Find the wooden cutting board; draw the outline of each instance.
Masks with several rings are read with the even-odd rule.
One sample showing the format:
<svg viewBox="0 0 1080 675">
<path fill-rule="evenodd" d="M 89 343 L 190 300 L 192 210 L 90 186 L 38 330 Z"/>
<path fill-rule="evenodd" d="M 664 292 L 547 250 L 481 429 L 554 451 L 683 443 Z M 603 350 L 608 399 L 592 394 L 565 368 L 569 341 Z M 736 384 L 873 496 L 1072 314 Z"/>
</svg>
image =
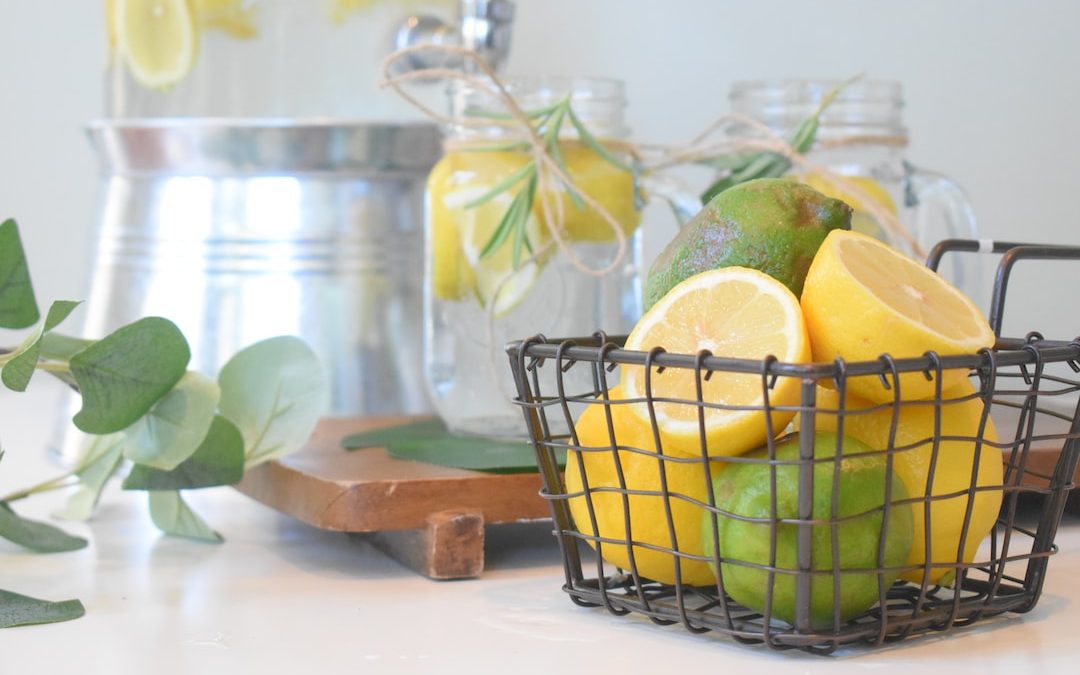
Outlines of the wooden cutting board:
<svg viewBox="0 0 1080 675">
<path fill-rule="evenodd" d="M 321 421 L 305 448 L 278 461 L 266 463 L 246 472 L 239 491 L 285 514 L 322 529 L 354 533 L 368 533 L 375 545 L 428 577 L 439 579 L 478 577 L 483 569 L 484 525 L 550 518 L 549 506 L 539 495 L 541 481 L 538 473 L 493 474 L 396 459 L 381 448 L 345 451 L 340 440 L 353 433 L 407 422 L 410 418 L 332 419 Z M 1033 447 L 1026 463 L 1026 469 L 1049 476 L 1055 469 L 1061 444 L 1060 439 L 1048 447 Z M 1003 438 L 1015 432 L 1016 412 L 999 406 L 994 411 L 995 422 Z M 1042 416 L 1035 435 L 1067 434 L 1067 423 Z M 1070 509 L 1080 509 L 1080 499 L 1074 491 Z M 1031 475 L 1024 483 L 1041 484 L 1040 479 Z M 1080 483 L 1080 466 L 1074 479 Z"/>
<path fill-rule="evenodd" d="M 483 531 L 484 525 L 545 519 L 550 515 L 547 503 L 539 495 L 541 481 L 538 473 L 493 474 L 396 459 L 379 447 L 345 452 L 340 440 L 353 433 L 407 422 L 409 417 L 367 419 L 329 419 L 321 421 L 305 448 L 277 461 L 265 463 L 247 472 L 238 488 L 243 493 L 279 511 L 318 528 L 353 533 L 371 533 L 374 544 L 430 578 L 444 579 L 476 577 L 483 571 Z"/>
</svg>

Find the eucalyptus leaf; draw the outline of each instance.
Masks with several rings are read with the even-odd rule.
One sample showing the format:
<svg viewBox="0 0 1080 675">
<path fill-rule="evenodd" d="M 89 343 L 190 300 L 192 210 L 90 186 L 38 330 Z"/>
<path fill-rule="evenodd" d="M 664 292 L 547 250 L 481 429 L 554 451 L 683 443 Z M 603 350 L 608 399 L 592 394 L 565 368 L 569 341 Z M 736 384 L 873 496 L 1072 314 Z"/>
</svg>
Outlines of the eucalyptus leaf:
<svg viewBox="0 0 1080 675">
<path fill-rule="evenodd" d="M 533 446 L 525 441 L 518 442 L 472 437 L 463 437 L 452 434 L 441 420 L 433 418 L 396 426 L 379 428 L 347 436 L 341 443 L 346 450 L 358 450 L 372 448 L 385 448 L 389 454 L 395 458 L 457 468 L 494 473 L 520 473 L 538 471 Z M 565 465 L 565 449 L 556 454 L 560 466 Z"/>
<path fill-rule="evenodd" d="M 148 492 L 151 520 L 163 532 L 170 535 L 215 543 L 223 542 L 223 537 L 208 526 L 184 501 L 177 490 Z"/>
<path fill-rule="evenodd" d="M 153 491 L 191 489 L 236 484 L 242 479 L 244 466 L 244 442 L 241 433 L 231 422 L 220 416 L 216 416 L 205 438 L 192 456 L 170 471 L 164 471 L 141 465 L 134 465 L 123 483 L 124 490 L 148 490 Z"/>
<path fill-rule="evenodd" d="M 0 502 L 0 537 L 33 551 L 41 553 L 49 553 L 73 551 L 86 547 L 88 541 L 82 538 L 70 535 L 52 525 L 23 518 L 16 514 L 6 502 Z"/>
<path fill-rule="evenodd" d="M 0 628 L 4 628 L 61 622 L 76 619 L 85 615 L 85 608 L 79 600 L 69 600 L 58 602 L 52 602 L 18 594 L 10 591 L 0 590 Z"/>
<path fill-rule="evenodd" d="M 9 219 L 0 224 L 0 328 L 15 329 L 27 328 L 37 323 L 40 317 L 17 224 L 13 219 Z"/>
<path fill-rule="evenodd" d="M 188 371 L 180 380 L 173 389 L 163 396 L 148 412 L 125 431 L 124 457 L 133 462 L 165 471 L 172 470 L 195 453 L 210 429 L 221 393 L 217 384 L 212 380 L 196 372 Z"/>
<path fill-rule="evenodd" d="M 188 344 L 173 322 L 157 317 L 148 317 L 123 327 L 72 356 L 69 364 L 82 396 L 82 408 L 74 417 L 75 426 L 88 433 L 105 434 L 123 430 L 147 413 L 153 405 L 174 387 L 184 375 L 191 355 Z"/>
<path fill-rule="evenodd" d="M 218 380 L 221 390 L 219 412 L 236 425 L 244 437 L 246 464 L 250 466 L 299 449 L 309 438 L 318 420 L 329 404 L 329 384 L 322 365 L 308 346 L 297 337 L 283 336 L 262 341 L 246 348 L 232 357 L 221 370 Z"/>
<path fill-rule="evenodd" d="M 69 497 L 64 507 L 54 514 L 57 518 L 76 521 L 86 521 L 93 515 L 104 487 L 120 466 L 123 458 L 122 452 L 125 438 L 123 433 L 116 433 L 103 436 L 94 436 L 76 472 L 80 484 Z"/>
<path fill-rule="evenodd" d="M 60 324 L 80 303 L 76 301 L 54 301 L 49 309 L 45 320 L 35 333 L 30 336 L 4 365 L 0 375 L 4 385 L 14 391 L 24 391 L 35 371 L 41 351 L 41 343 L 43 336 Z"/>
</svg>

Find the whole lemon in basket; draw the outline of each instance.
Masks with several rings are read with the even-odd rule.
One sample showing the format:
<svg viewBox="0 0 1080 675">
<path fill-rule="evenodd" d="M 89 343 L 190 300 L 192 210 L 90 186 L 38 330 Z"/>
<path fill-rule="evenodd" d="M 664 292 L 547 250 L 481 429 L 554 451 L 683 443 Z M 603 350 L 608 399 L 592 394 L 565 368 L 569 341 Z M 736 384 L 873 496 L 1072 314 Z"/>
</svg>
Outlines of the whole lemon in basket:
<svg viewBox="0 0 1080 675">
<path fill-rule="evenodd" d="M 599 550 L 604 560 L 624 570 L 630 570 L 630 554 L 626 539 L 624 491 L 648 491 L 627 497 L 634 560 L 639 576 L 672 585 L 678 577 L 686 585 L 703 586 L 715 583 L 715 577 L 705 562 L 681 557 L 677 576 L 673 549 L 692 555 L 703 555 L 698 529 L 705 510 L 688 499 L 708 503 L 707 490 L 711 476 L 702 461 L 666 459 L 657 454 L 650 429 L 629 413 L 625 404 L 609 405 L 616 444 L 621 448 L 635 448 L 647 454 L 620 448 L 618 457 L 625 484 L 620 482 L 603 404 L 592 404 L 582 414 L 575 426 L 580 447 L 592 450 L 568 451 L 565 479 L 569 508 L 577 530 L 588 537 L 605 539 L 598 547 L 594 539 L 587 540 L 590 546 Z M 616 387 L 609 394 L 611 400 L 622 400 L 622 392 Z M 714 462 L 710 468 L 712 476 L 719 471 L 720 465 Z M 662 488 L 661 465 L 667 489 L 666 500 Z M 668 504 L 674 529 L 668 527 Z M 585 482 L 591 491 L 587 497 L 583 494 Z M 667 549 L 661 552 L 648 546 Z"/>
<path fill-rule="evenodd" d="M 622 386 L 627 398 L 643 398 L 651 391 L 656 423 L 665 436 L 665 451 L 696 457 L 702 456 L 700 425 L 703 421 L 707 454 L 714 457 L 739 455 L 763 444 L 769 436 L 776 436 L 789 424 L 800 396 L 800 378 L 780 376 L 766 393 L 767 378 L 762 378 L 763 359 L 770 355 L 782 362 L 797 363 L 809 361 L 810 345 L 797 298 L 785 285 L 761 271 L 740 267 L 728 267 L 704 272 L 683 281 L 646 312 L 625 341 L 626 350 L 649 351 L 658 347 L 676 354 L 696 354 L 704 349 L 719 357 L 743 359 L 745 369 L 728 368 L 711 373 L 708 378 L 691 368 L 666 368 L 662 373 L 653 369 L 648 380 L 643 366 L 624 365 Z M 631 405 L 629 411 L 645 425 L 651 425 L 649 408 L 642 403 Z M 699 385 L 704 406 L 696 405 Z M 766 394 L 771 410 L 766 414 Z"/>
<path fill-rule="evenodd" d="M 928 516 L 922 502 L 914 504 L 914 541 L 907 565 L 923 565 L 928 558 L 923 535 L 928 527 L 930 532 L 930 560 L 932 564 L 950 565 L 973 561 L 981 543 L 996 523 L 1002 500 L 1003 460 L 1001 450 L 991 443 L 998 442 L 998 434 L 991 419 L 987 415 L 981 435 L 983 442 L 976 455 L 984 406 L 971 383 L 966 380 L 942 394 L 943 403 L 940 407 L 940 438 L 935 463 L 934 448 L 936 405 L 926 403 L 903 406 L 898 413 L 894 443 L 896 468 L 914 496 L 930 495 Z M 891 406 L 845 416 L 845 432 L 876 449 L 887 448 L 893 412 Z M 948 567 L 931 568 L 928 576 L 929 584 L 948 583 L 955 570 Z M 870 409 L 873 404 L 848 397 L 846 409 L 853 411 Z M 924 569 L 903 573 L 902 578 L 921 584 Z M 971 516 L 962 552 L 960 548 L 966 512 L 970 502 Z M 973 468 L 977 491 L 971 496 Z M 927 487 L 933 461 L 933 478 Z"/>
<path fill-rule="evenodd" d="M 896 579 L 913 543 L 912 507 L 904 502 L 909 493 L 897 472 L 887 481 L 886 459 L 851 437 L 843 437 L 839 467 L 835 461 L 818 461 L 813 466 L 812 518 L 823 523 L 812 526 L 810 569 L 819 572 L 839 569 L 839 595 L 834 597 L 834 574 L 811 574 L 809 617 L 814 628 L 831 628 L 836 604 L 840 621 L 852 620 L 879 601 L 879 577 L 875 568 L 896 568 L 882 572 L 880 581 L 886 589 Z M 721 571 L 725 592 L 736 601 L 755 611 L 765 613 L 770 574 L 759 566 L 769 566 L 772 550 L 770 518 L 797 519 L 799 515 L 799 435 L 795 434 L 777 443 L 774 457 L 782 462 L 775 468 L 775 517 L 772 511 L 773 498 L 767 450 L 763 448 L 744 456 L 758 462 L 732 464 L 714 480 L 715 507 L 734 516 L 708 514 L 702 519 L 701 536 L 706 555 L 712 555 L 717 541 L 722 558 Z M 773 580 L 771 617 L 795 623 L 798 523 L 780 522 L 775 525 L 775 572 Z M 814 455 L 816 459 L 834 458 L 839 438 L 835 433 L 823 432 L 814 435 Z M 833 515 L 834 475 L 837 511 Z M 885 504 L 889 504 L 887 522 L 883 518 Z M 883 549 L 882 559 L 878 561 L 879 548 Z"/>
<path fill-rule="evenodd" d="M 806 276 L 801 303 L 815 361 L 831 361 L 838 356 L 850 361 L 870 361 L 886 353 L 895 358 L 918 357 L 931 350 L 941 355 L 970 354 L 993 345 L 995 337 L 987 321 L 973 302 L 939 275 L 880 241 L 856 232 L 833 229 L 821 244 Z M 876 377 L 860 377 L 849 380 L 850 392 L 877 403 L 892 401 L 893 392 L 884 388 Z M 900 375 L 901 390 L 905 399 L 925 399 L 934 395 L 935 383 L 927 381 L 919 371 Z M 948 370 L 943 373 L 944 389 L 954 386 L 966 377 L 965 370 Z"/>
</svg>

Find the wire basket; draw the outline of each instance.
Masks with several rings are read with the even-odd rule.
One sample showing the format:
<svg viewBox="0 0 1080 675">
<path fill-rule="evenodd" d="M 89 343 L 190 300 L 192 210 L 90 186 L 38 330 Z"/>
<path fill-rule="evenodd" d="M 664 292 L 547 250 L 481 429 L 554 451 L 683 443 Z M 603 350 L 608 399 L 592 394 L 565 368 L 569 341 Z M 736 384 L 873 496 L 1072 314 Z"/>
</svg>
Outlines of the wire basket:
<svg viewBox="0 0 1080 675">
<path fill-rule="evenodd" d="M 535 453 L 565 566 L 565 591 L 579 605 L 644 616 L 661 625 L 678 623 L 693 633 L 714 631 L 744 642 L 827 653 L 846 643 L 880 644 L 931 631 L 943 631 L 1006 612 L 1025 613 L 1036 605 L 1080 452 L 1080 341 L 1050 341 L 1033 332 L 1022 339 L 1000 338 L 1002 311 L 1011 268 L 1021 259 L 1080 259 L 1080 248 L 948 240 L 934 249 L 927 264 L 934 269 L 947 251 L 1001 252 L 989 318 L 998 343 L 976 354 L 896 359 L 884 354 L 877 361 L 800 364 L 669 353 L 658 348 L 646 353 L 621 349 L 624 339 L 597 334 L 587 339 L 548 340 L 540 336 L 506 346 Z M 760 383 L 763 405 L 755 406 L 772 432 L 762 451 L 724 459 L 723 471 L 717 473 L 715 456 L 668 453 L 656 421 L 657 405 L 693 407 L 702 426 L 708 408 L 731 408 L 702 398 L 702 382 L 734 374 L 754 376 Z M 692 370 L 697 382 L 697 400 L 654 399 L 649 381 L 665 369 Z M 852 378 L 876 378 L 892 399 L 880 405 L 849 407 L 844 392 Z M 621 369 L 645 368 L 645 398 L 624 400 L 612 392 Z M 726 474 L 759 490 L 754 513 L 740 508 L 716 477 Z M 637 406 L 649 433 L 626 440 L 617 433 L 618 418 L 628 406 Z M 878 469 L 873 490 L 846 483 L 841 468 L 868 461 Z M 936 384 L 933 399 L 905 399 L 903 385 L 911 372 Z M 798 405 L 771 405 L 769 395 L 783 378 L 798 379 Z M 1038 471 L 1030 460 L 1033 448 L 1062 450 L 1051 471 Z M 850 455 L 848 430 L 862 427 L 880 439 Z M 943 391 L 943 373 L 962 368 L 974 386 Z M 597 405 L 600 423 L 587 432 L 581 426 L 581 412 Z M 794 413 L 801 433 L 791 441 L 776 438 Z M 815 430 L 835 429 L 827 448 L 815 447 Z M 695 508 L 702 515 L 696 533 L 680 525 Z M 963 410 L 969 422 L 958 431 L 949 424 Z M 581 377 L 586 368 L 591 386 L 570 390 Z M 828 406 L 818 400 L 831 388 L 839 394 Z M 922 466 L 914 481 L 901 467 Z M 909 543 L 898 557 L 899 539 Z"/>
</svg>

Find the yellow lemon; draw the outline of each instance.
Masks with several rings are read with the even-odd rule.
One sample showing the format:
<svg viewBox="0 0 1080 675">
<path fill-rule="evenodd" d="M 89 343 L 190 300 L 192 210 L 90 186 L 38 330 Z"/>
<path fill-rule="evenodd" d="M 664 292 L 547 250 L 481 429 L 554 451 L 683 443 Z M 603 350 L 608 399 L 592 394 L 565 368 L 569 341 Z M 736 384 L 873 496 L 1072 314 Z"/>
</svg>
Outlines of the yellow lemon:
<svg viewBox="0 0 1080 675">
<path fill-rule="evenodd" d="M 188 0 L 116 0 L 114 24 L 118 46 L 133 77 L 141 84 L 150 88 L 168 88 L 184 78 L 194 65 L 198 44 L 198 33 Z"/>
<path fill-rule="evenodd" d="M 980 311 L 970 299 L 940 276 L 883 243 L 859 233 L 834 229 L 826 238 L 819 249 L 806 276 L 801 302 L 815 361 L 830 361 L 839 356 L 849 361 L 875 360 L 884 353 L 896 358 L 917 357 L 932 350 L 941 355 L 970 354 L 994 344 L 994 334 Z M 884 389 L 874 377 L 854 378 L 848 383 L 851 393 L 875 402 L 891 401 L 894 392 Z M 927 381 L 921 373 L 907 373 L 900 376 L 902 396 L 906 399 L 923 399 L 933 395 L 935 383 Z M 967 376 L 965 370 L 943 372 L 945 390 L 957 384 Z"/>
<path fill-rule="evenodd" d="M 247 6 L 246 0 L 191 0 L 196 19 L 202 28 L 219 30 L 237 39 L 254 39 L 257 35 L 257 29 L 255 23 L 255 5 Z"/>
<path fill-rule="evenodd" d="M 425 213 L 428 220 L 430 277 L 435 297 L 445 300 L 461 300 L 473 295 L 485 306 L 493 302 L 496 315 L 506 314 L 519 304 L 531 289 L 545 262 L 543 258 L 514 267 L 512 237 L 508 237 L 493 251 L 484 256 L 485 247 L 492 238 L 513 200 L 513 191 L 504 192 L 480 204 L 474 203 L 502 180 L 524 165 L 528 158 L 522 153 L 500 152 L 450 152 L 439 162 L 429 175 Z M 549 235 L 535 215 L 530 215 L 525 222 L 525 234 L 534 250 L 548 241 Z M 527 251 L 522 254 L 523 259 L 529 257 Z"/>
<path fill-rule="evenodd" d="M 696 274 L 675 286 L 640 319 L 625 343 L 628 350 L 647 351 L 659 346 L 672 353 L 694 354 L 707 349 L 716 356 L 760 360 L 771 355 L 783 362 L 808 362 L 810 346 L 797 298 L 785 285 L 760 271 L 742 267 L 728 267 Z M 709 456 L 735 456 L 764 444 L 770 432 L 764 411 L 758 408 L 765 404 L 760 373 L 715 372 L 707 381 L 701 381 L 703 402 L 739 408 L 704 408 L 704 430 Z M 696 401 L 697 376 L 694 370 L 670 368 L 650 376 L 656 423 L 669 441 L 664 450 L 692 456 L 701 456 L 698 405 L 660 400 Z M 768 397 L 773 407 L 799 404 L 799 379 L 780 377 Z M 628 399 L 646 397 L 644 367 L 623 365 L 623 388 Z M 771 431 L 778 435 L 790 421 L 795 412 L 773 410 Z M 634 404 L 630 411 L 647 422 L 650 416 L 645 404 Z"/>
<path fill-rule="evenodd" d="M 936 405 L 930 403 L 902 406 L 896 421 L 894 466 L 913 498 L 934 497 L 932 501 L 913 503 L 914 537 L 907 565 L 923 565 L 927 558 L 925 531 L 930 531 L 930 561 L 939 564 L 953 564 L 972 561 L 980 544 L 994 527 L 1002 501 L 1003 459 L 999 447 L 985 443 L 976 451 L 984 406 L 971 383 L 965 380 L 942 394 L 940 409 L 940 437 L 932 481 L 930 475 L 934 451 Z M 887 449 L 893 410 L 891 406 L 845 416 L 845 433 L 878 450 Z M 929 583 L 940 583 L 955 570 L 943 567 L 930 569 Z M 987 417 L 981 438 L 991 443 L 999 441 L 993 422 Z M 874 405 L 849 396 L 847 403 L 848 411 L 865 411 Z M 966 510 L 971 503 L 971 518 L 963 550 L 960 545 Z M 901 575 L 908 580 L 920 583 L 924 572 L 920 569 Z M 974 469 L 978 491 L 969 496 Z"/>
<path fill-rule="evenodd" d="M 627 236 L 631 235 L 641 223 L 641 213 L 635 208 L 633 177 L 631 173 L 611 164 L 584 144 L 574 141 L 564 141 L 559 145 L 569 174 L 577 189 L 598 202 L 616 221 Z M 564 230 L 569 240 L 583 242 L 610 242 L 616 240 L 616 235 L 610 223 L 595 210 L 587 205 L 580 207 L 574 202 L 567 189 L 559 189 L 556 196 L 561 200 L 564 217 Z M 540 204 L 538 199 L 534 211 L 539 215 Z"/>
<path fill-rule="evenodd" d="M 677 578 L 673 550 L 692 555 L 703 555 L 703 549 L 699 529 L 706 510 L 688 499 L 708 503 L 708 484 L 718 473 L 723 464 L 713 461 L 708 472 L 703 461 L 678 460 L 657 455 L 650 428 L 629 412 L 626 404 L 610 405 L 615 445 L 620 447 L 618 458 L 625 484 L 620 482 L 604 404 L 592 404 L 582 414 L 575 426 L 580 447 L 587 450 L 568 452 L 564 483 L 569 497 L 568 504 L 578 531 L 586 535 L 612 540 L 601 543 L 599 550 L 606 561 L 624 570 L 630 570 L 630 547 L 626 542 L 627 537 L 624 495 L 625 491 L 644 491 L 627 497 L 634 562 L 641 577 L 673 585 Z M 680 557 L 679 576 L 684 584 L 702 586 L 715 584 L 715 576 L 705 562 Z M 612 400 L 621 400 L 623 395 L 618 386 L 609 393 Z M 585 482 L 589 485 L 590 496 L 583 495 Z M 667 524 L 668 506 L 674 528 Z M 659 477 L 663 465 L 665 483 Z M 667 549 L 660 552 L 647 546 Z M 644 450 L 646 454 L 627 449 Z"/>
</svg>

